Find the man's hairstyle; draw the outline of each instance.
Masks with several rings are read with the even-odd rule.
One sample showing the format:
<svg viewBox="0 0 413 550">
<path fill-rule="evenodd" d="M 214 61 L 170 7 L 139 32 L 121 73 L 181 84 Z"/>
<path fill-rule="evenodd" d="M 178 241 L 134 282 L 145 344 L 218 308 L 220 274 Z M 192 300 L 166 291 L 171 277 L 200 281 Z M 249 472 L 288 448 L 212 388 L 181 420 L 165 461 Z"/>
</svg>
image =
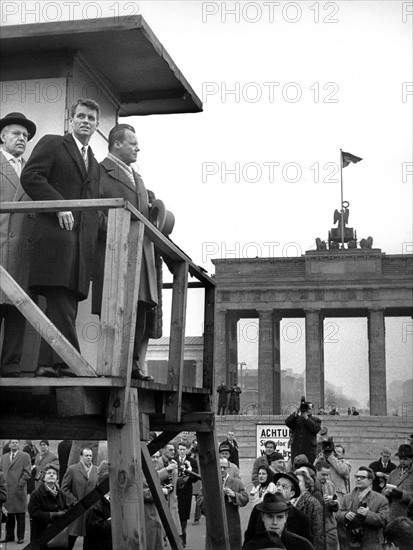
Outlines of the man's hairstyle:
<svg viewBox="0 0 413 550">
<path fill-rule="evenodd" d="M 366 471 L 370 480 L 373 480 L 375 477 L 374 471 L 370 468 L 365 466 L 360 466 L 357 471 Z"/>
<path fill-rule="evenodd" d="M 381 454 L 383 454 L 383 453 L 391 455 L 392 454 L 390 449 L 386 447 L 385 447 L 381 450 Z"/>
<path fill-rule="evenodd" d="M 176 446 L 173 442 L 169 442 L 167 443 L 166 443 L 163 449 L 163 450 L 167 450 L 165 449 L 169 446 L 172 446 L 174 448 L 174 452 L 176 452 Z"/>
<path fill-rule="evenodd" d="M 310 475 L 305 469 L 300 468 L 294 472 L 297 476 L 301 475 L 303 478 L 305 488 L 311 492 L 313 490 L 314 486 L 314 481 Z"/>
<path fill-rule="evenodd" d="M 331 466 L 327 461 L 321 460 L 315 464 L 315 466 L 317 471 L 322 471 L 320 470 L 324 468 L 326 469 L 330 469 L 331 467 Z"/>
<path fill-rule="evenodd" d="M 131 125 L 127 124 L 118 124 L 112 128 L 109 134 L 108 139 L 108 147 L 109 151 L 113 150 L 116 141 L 123 142 L 125 138 L 125 132 L 128 130 L 135 133 L 135 129 Z"/>
<path fill-rule="evenodd" d="M 275 450 L 276 448 L 276 443 L 272 440 L 267 440 L 264 445 L 265 449 L 270 443 L 274 448 Z"/>
<path fill-rule="evenodd" d="M 339 447 L 340 448 L 342 449 L 344 455 L 345 453 L 345 449 L 343 445 L 339 443 L 337 444 L 335 444 L 335 448 Z"/>
<path fill-rule="evenodd" d="M 401 550 L 410 550 L 413 546 L 413 521 L 408 518 L 404 517 L 397 517 L 388 523 L 384 531 L 384 535 L 388 543 L 392 543 L 396 546 Z"/>
<path fill-rule="evenodd" d="M 92 449 L 88 447 L 83 447 L 85 448 L 82 448 L 80 452 L 80 456 L 83 456 L 84 455 L 84 451 L 86 451 L 87 450 L 92 452 L 93 455 L 93 453 Z"/>
<path fill-rule="evenodd" d="M 177 447 L 182 446 L 183 446 L 188 450 L 190 448 L 190 444 L 184 441 L 180 441 L 177 443 Z"/>
<path fill-rule="evenodd" d="M 98 103 L 92 99 L 80 98 L 71 106 L 71 111 L 70 113 L 72 118 L 75 116 L 77 107 L 80 105 L 86 107 L 91 110 L 95 110 L 97 113 L 97 120 L 99 120 L 100 112 L 100 107 Z"/>
</svg>

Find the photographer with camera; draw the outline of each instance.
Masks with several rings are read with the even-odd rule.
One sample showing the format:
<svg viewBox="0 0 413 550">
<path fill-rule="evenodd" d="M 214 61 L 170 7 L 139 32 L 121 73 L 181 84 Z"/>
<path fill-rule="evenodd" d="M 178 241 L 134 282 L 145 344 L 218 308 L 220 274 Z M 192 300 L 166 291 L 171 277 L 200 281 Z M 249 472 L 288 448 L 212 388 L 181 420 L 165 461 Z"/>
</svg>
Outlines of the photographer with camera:
<svg viewBox="0 0 413 550">
<path fill-rule="evenodd" d="M 344 495 L 350 492 L 350 481 L 349 481 L 351 469 L 351 463 L 344 458 L 345 451 L 344 447 L 340 444 L 335 445 L 332 437 L 328 437 L 327 440 L 322 442 L 322 451 L 315 461 L 315 465 L 320 461 L 326 461 L 331 468 L 330 473 L 330 480 L 334 483 L 339 503 L 342 502 Z"/>
<path fill-rule="evenodd" d="M 306 401 L 303 395 L 299 408 L 286 419 L 285 424 L 291 429 L 291 464 L 296 456 L 300 454 L 305 454 L 309 462 L 312 464 L 316 457 L 317 434 L 321 429 L 321 419 L 312 416 L 313 404 Z"/>
<path fill-rule="evenodd" d="M 388 522 L 389 514 L 389 505 L 386 498 L 372 490 L 372 484 L 374 477 L 374 472 L 369 468 L 365 466 L 360 466 L 355 476 L 356 486 L 352 492 L 344 496 L 340 510 L 337 514 L 338 530 L 340 546 L 340 550 L 345 550 L 359 547 L 365 550 L 376 550 L 381 547 L 384 540 L 383 531 Z"/>
<path fill-rule="evenodd" d="M 198 466 L 196 460 L 188 456 L 189 445 L 182 440 L 178 445 L 178 455 L 177 459 L 178 469 L 178 476 L 176 488 L 178 503 L 178 510 L 182 532 L 181 537 L 184 548 L 186 544 L 186 536 L 187 522 L 190 516 L 191 505 L 192 501 L 192 484 L 201 477 L 193 474 L 198 474 Z"/>
</svg>

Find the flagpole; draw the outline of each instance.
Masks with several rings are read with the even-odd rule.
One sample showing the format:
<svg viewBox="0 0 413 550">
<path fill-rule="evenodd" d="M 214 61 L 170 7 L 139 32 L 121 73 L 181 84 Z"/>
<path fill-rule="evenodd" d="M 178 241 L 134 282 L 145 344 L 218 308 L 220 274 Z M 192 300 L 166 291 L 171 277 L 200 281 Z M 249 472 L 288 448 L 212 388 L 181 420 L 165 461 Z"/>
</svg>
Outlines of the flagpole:
<svg viewBox="0 0 413 550">
<path fill-rule="evenodd" d="M 341 193 L 341 206 L 340 210 L 341 214 L 341 229 L 342 245 L 342 249 L 344 249 L 344 222 L 343 201 L 344 203 L 343 196 L 343 173 L 342 166 L 343 162 L 342 149 L 340 149 L 340 173 Z"/>
</svg>

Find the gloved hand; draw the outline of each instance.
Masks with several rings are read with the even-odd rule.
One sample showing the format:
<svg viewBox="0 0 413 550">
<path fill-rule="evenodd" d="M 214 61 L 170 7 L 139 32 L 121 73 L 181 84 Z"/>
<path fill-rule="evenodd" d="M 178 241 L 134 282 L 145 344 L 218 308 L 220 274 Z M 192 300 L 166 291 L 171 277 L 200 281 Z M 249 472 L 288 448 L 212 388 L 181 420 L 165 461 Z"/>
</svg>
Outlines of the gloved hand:
<svg viewBox="0 0 413 550">
<path fill-rule="evenodd" d="M 403 494 L 403 492 L 396 488 L 393 488 L 389 491 L 391 491 L 391 495 L 395 498 L 401 498 Z"/>
</svg>

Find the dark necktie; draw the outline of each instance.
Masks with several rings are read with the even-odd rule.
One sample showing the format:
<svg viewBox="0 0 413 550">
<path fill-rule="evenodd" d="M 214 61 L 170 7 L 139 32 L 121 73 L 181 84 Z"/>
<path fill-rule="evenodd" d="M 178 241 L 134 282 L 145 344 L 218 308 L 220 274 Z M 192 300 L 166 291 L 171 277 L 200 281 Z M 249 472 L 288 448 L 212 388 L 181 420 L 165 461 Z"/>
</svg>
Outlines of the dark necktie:
<svg viewBox="0 0 413 550">
<path fill-rule="evenodd" d="M 84 146 L 83 145 L 81 149 L 82 155 L 82 156 L 85 166 L 87 172 L 88 170 L 88 163 L 87 148 Z"/>
</svg>

